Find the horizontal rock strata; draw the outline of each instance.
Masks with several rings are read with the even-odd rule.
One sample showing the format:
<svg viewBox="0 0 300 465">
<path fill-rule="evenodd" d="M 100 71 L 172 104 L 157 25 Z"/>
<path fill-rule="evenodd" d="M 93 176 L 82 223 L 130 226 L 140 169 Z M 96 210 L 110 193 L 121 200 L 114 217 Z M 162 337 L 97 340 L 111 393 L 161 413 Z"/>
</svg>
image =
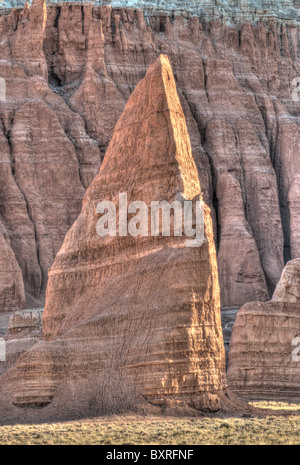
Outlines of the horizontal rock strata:
<svg viewBox="0 0 300 465">
<path fill-rule="evenodd" d="M 197 15 L 211 19 L 222 17 L 228 21 L 256 21 L 262 18 L 275 18 L 279 20 L 291 21 L 299 19 L 300 13 L 300 5 L 299 0 L 228 0 L 224 1 L 206 0 L 97 0 L 90 3 L 101 5 L 109 5 L 116 8 L 139 8 L 143 10 L 146 15 L 183 15 L 187 17 L 191 15 Z M 0 4 L 0 11 L 7 12 L 11 8 L 20 8 L 24 6 L 26 0 L 3 0 Z M 46 4 L 57 4 L 62 5 L 65 0 L 48 0 Z M 82 2 L 79 0 L 73 0 L 73 4 L 80 3 L 88 4 L 89 0 Z"/>
<path fill-rule="evenodd" d="M 252 300 L 269 300 L 280 277 L 285 261 L 299 257 L 299 102 L 293 100 L 293 79 L 300 75 L 298 55 L 299 23 L 281 23 L 267 16 L 256 24 L 242 21 L 232 24 L 220 19 L 208 21 L 195 16 L 189 17 L 160 14 L 145 16 L 142 10 L 71 4 L 44 7 L 38 2 L 0 17 L 0 77 L 6 81 L 6 99 L 0 102 L 0 140 L 1 152 L 0 175 L 0 217 L 10 258 L 4 283 L 0 285 L 0 312 L 13 311 L 25 301 L 18 266 L 21 271 L 27 307 L 43 306 L 48 272 L 68 230 L 79 214 L 84 193 L 98 171 L 118 120 L 134 88 L 160 53 L 167 54 L 172 63 L 191 141 L 193 155 L 199 174 L 204 198 L 212 213 L 215 239 L 219 257 L 222 306 L 236 308 Z M 230 191 L 238 199 L 239 208 L 230 212 L 226 206 L 230 197 L 223 198 L 226 184 L 231 186 Z M 242 256 L 237 258 L 236 251 L 241 249 L 250 262 L 244 269 Z M 289 2 L 282 2 L 282 11 L 289 12 Z M 266 2 L 265 8 L 275 9 L 275 2 Z M 228 216 L 235 227 L 225 229 Z M 7 298 L 9 288 L 14 289 L 12 297 Z M 241 247 L 241 237 L 247 238 Z"/>
<path fill-rule="evenodd" d="M 300 259 L 295 259 L 286 265 L 271 301 L 266 303 L 254 302 L 243 306 L 238 313 L 232 332 L 229 355 L 228 381 L 231 388 L 234 392 L 247 399 L 300 399 L 300 296 L 299 292 L 300 266 Z"/>
<path fill-rule="evenodd" d="M 131 236 L 101 237 L 95 232 L 98 220 L 97 205 L 100 200 L 112 200 L 118 205 L 118 193 L 127 193 L 129 202 L 140 200 L 150 205 L 150 201 L 196 201 L 202 195 L 197 171 L 192 155 L 190 142 L 171 67 L 167 56 L 161 56 L 150 68 L 146 76 L 138 85 L 129 100 L 115 130 L 99 174 L 86 192 L 81 214 L 67 235 L 50 271 L 45 310 L 43 317 L 43 339 L 24 355 L 12 369 L 0 378 L 0 410 L 6 418 L 55 418 L 71 415 L 106 413 L 152 406 L 178 406 L 209 411 L 219 410 L 226 393 L 225 360 L 220 314 L 220 299 L 215 248 L 209 208 L 205 206 L 205 239 L 201 247 L 186 247 L 187 236 Z M 38 411 L 29 407 L 45 407 Z"/>
</svg>

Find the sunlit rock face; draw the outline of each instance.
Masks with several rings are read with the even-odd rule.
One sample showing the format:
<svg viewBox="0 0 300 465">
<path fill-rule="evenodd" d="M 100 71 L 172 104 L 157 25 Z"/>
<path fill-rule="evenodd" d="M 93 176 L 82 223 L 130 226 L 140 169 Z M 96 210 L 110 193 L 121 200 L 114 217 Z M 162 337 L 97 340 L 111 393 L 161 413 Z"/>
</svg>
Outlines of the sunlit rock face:
<svg viewBox="0 0 300 465">
<path fill-rule="evenodd" d="M 138 200 L 150 205 L 149 201 L 197 201 L 201 195 L 200 183 L 192 152 L 183 111 L 181 107 L 170 63 L 166 56 L 160 56 L 133 92 L 117 125 L 99 173 L 85 194 L 81 214 L 67 235 L 50 271 L 43 322 L 43 340 L 22 356 L 16 366 L 0 378 L 0 410 L 8 417 L 53 417 L 111 412 L 155 406 L 183 407 L 209 411 L 220 410 L 226 393 L 225 360 L 220 314 L 220 298 L 216 256 L 211 218 L 209 208 L 205 206 L 204 221 L 204 241 L 199 247 L 186 247 L 187 236 L 113 236 L 99 237 L 96 228 L 98 220 L 97 205 L 102 200 L 118 202 L 118 193 L 127 193 L 129 203 Z M 45 407 L 37 413 L 29 407 Z"/>
<path fill-rule="evenodd" d="M 232 332 L 229 355 L 228 381 L 232 390 L 245 398 L 266 399 L 300 399 L 300 295 L 299 291 L 300 269 L 300 259 L 295 259 L 287 264 L 274 293 L 272 300 L 266 303 L 252 302 L 242 307 L 238 313 Z"/>
<path fill-rule="evenodd" d="M 193 16 L 180 12 L 168 15 L 152 10 L 92 5 L 44 5 L 40 1 L 0 17 L 0 77 L 6 81 L 6 98 L 0 101 L 1 190 L 0 201 L 0 219 L 5 238 L 5 249 L 10 250 L 6 276 L 0 287 L 0 312 L 9 312 L 24 305 L 28 308 L 44 306 L 48 272 L 67 232 L 80 213 L 84 193 L 98 172 L 116 125 L 133 90 L 160 53 L 167 54 L 172 64 L 205 202 L 211 209 L 220 273 L 221 300 L 223 309 L 230 312 L 249 301 L 270 299 L 286 262 L 300 255 L 299 219 L 299 102 L 293 100 L 293 79 L 300 75 L 298 55 L 299 31 L 298 21 L 278 20 L 281 9 L 289 15 L 288 3 L 282 3 L 275 20 L 268 15 L 260 16 L 258 6 L 254 18 L 230 21 L 225 18 L 209 20 L 209 15 Z M 230 208 L 230 195 L 239 207 Z M 273 8 L 273 2 L 266 2 L 264 8 Z M 223 1 L 213 9 L 227 7 Z M 244 1 L 239 8 L 249 11 Z"/>
</svg>

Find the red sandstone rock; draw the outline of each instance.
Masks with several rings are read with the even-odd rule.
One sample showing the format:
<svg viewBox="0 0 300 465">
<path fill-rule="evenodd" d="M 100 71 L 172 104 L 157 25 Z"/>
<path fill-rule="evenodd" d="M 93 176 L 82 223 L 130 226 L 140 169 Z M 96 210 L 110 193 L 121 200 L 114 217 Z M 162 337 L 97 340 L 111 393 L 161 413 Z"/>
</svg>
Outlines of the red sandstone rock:
<svg viewBox="0 0 300 465">
<path fill-rule="evenodd" d="M 12 58 L 8 55 L 0 64 L 0 74 L 6 83 L 6 99 L 0 102 L 0 115 L 2 122 L 0 129 L 1 160 L 0 167 L 0 219 L 4 224 L 12 251 L 10 262 L 5 265 L 10 269 L 15 269 L 14 260 L 22 270 L 21 289 L 25 288 L 27 308 L 43 305 L 48 271 L 67 231 L 78 216 L 85 190 L 97 174 L 100 164 L 100 155 L 97 143 L 87 136 L 81 117 L 70 110 L 61 97 L 51 91 L 47 83 L 47 67 L 43 49 L 44 34 L 39 32 L 40 16 L 47 13 L 38 3 L 26 8 L 17 22 L 16 31 L 8 40 L 12 50 Z M 0 295 L 0 311 L 12 311 L 24 306 L 24 298 L 18 300 L 18 305 L 11 303 Z M 7 32 L 12 15 L 0 18 L 0 22 Z M 1 275 L 0 286 L 7 286 L 8 276 Z M 38 54 L 37 42 L 41 48 Z M 26 37 L 32 37 L 32 43 Z"/>
<path fill-rule="evenodd" d="M 43 49 L 43 42 L 45 38 L 45 30 L 47 18 L 47 10 L 45 2 L 40 0 L 33 0 L 32 4 L 26 3 L 19 16 L 16 29 L 12 35 L 9 30 L 10 39 L 9 41 L 10 45 L 11 59 L 14 64 L 19 66 L 25 71 L 27 76 L 41 75 L 46 81 L 48 77 L 48 72 L 47 65 Z"/>
<path fill-rule="evenodd" d="M 300 260 L 296 258 L 295 260 L 288 262 L 282 273 L 281 278 L 277 286 L 273 295 L 272 301 L 277 302 L 288 302 L 299 305 L 299 312 L 300 310 Z"/>
<path fill-rule="evenodd" d="M 297 27 L 285 26 L 271 21 L 230 25 L 220 20 L 200 21 L 197 17 L 185 18 L 147 17 L 147 25 L 142 11 L 115 9 L 109 7 L 69 5 L 43 7 L 42 2 L 33 5 L 0 17 L 0 36 L 1 76 L 7 79 L 8 102 L 0 102 L 0 113 L 7 145 L 12 144 L 10 135 L 14 133 L 19 159 L 20 145 L 19 128 L 25 128 L 28 115 L 22 105 L 32 108 L 33 98 L 40 109 L 44 103 L 52 112 L 45 111 L 45 126 L 56 127 L 58 117 L 61 130 L 53 147 L 48 146 L 57 134 L 50 129 L 46 143 L 51 159 L 42 164 L 43 171 L 33 170 L 30 175 L 33 189 L 19 190 L 18 183 L 26 184 L 24 167 L 19 163 L 15 172 L 13 157 L 11 163 L 12 177 L 9 181 L 22 201 L 18 208 L 18 221 L 1 218 L 10 236 L 12 249 L 22 272 L 27 304 L 39 306 L 43 303 L 48 271 L 68 229 L 79 214 L 83 193 L 98 172 L 100 165 L 99 152 L 103 158 L 118 119 L 131 93 L 150 65 L 161 52 L 167 54 L 173 65 L 205 201 L 211 207 L 217 250 L 221 244 L 222 228 L 219 219 L 217 192 L 218 177 L 229 172 L 240 184 L 245 217 L 259 255 L 260 264 L 255 265 L 255 270 L 262 268 L 270 297 L 283 269 L 283 248 L 286 260 L 299 257 L 299 162 L 298 103 L 293 102 L 291 82 L 300 72 L 299 61 L 297 57 L 299 31 Z M 252 280 L 253 295 L 249 295 L 249 286 L 240 286 L 247 291 L 236 296 L 235 254 L 228 252 L 227 262 L 226 300 L 223 305 L 235 307 L 263 296 L 261 280 L 251 277 L 251 272 L 244 273 L 245 284 Z M 41 178 L 53 169 L 53 151 L 63 154 L 68 144 L 66 164 L 72 159 L 73 167 L 66 179 L 56 173 L 56 191 L 41 186 Z M 44 138 L 33 113 L 29 118 L 35 141 Z M 39 192 L 39 203 L 45 205 L 46 214 L 37 213 L 36 203 L 32 199 L 32 191 Z M 31 148 L 27 134 L 27 156 L 36 160 L 36 141 Z M 58 214 L 50 214 L 58 203 L 56 192 L 60 194 Z M 13 126 L 16 111 L 19 117 L 17 131 Z M 71 207 L 69 194 L 72 190 L 75 195 Z M 12 206 L 5 198 L 6 212 Z M 220 261 L 225 260 L 223 247 Z"/>
<path fill-rule="evenodd" d="M 84 120 L 88 122 L 88 132 L 91 137 L 98 142 L 100 148 L 103 156 L 112 136 L 116 120 L 121 116 L 125 103 L 125 99 L 121 98 L 120 94 L 115 85 L 106 75 L 97 74 L 91 66 L 88 64 L 80 86 L 74 93 L 69 100 L 70 108 L 80 114 Z"/>
<path fill-rule="evenodd" d="M 231 389 L 240 396 L 247 399 L 300 399 L 300 362 L 299 357 L 300 337 L 300 296 L 299 292 L 300 268 L 300 259 L 295 259 L 287 264 L 282 274 L 281 279 L 277 286 L 272 300 L 266 303 L 254 302 L 245 305 L 239 311 L 233 328 L 229 354 L 228 381 Z"/>
<path fill-rule="evenodd" d="M 219 204 L 220 242 L 218 262 L 221 292 L 221 300 L 224 306 L 231 306 L 233 301 L 236 307 L 242 306 L 245 299 L 251 301 L 255 295 L 258 301 L 265 301 L 268 297 L 268 292 L 262 268 L 256 243 L 253 237 L 251 229 L 245 217 L 244 207 L 240 185 L 236 178 L 228 173 L 224 173 L 219 176 L 217 186 L 217 196 Z M 231 260 L 234 255 L 236 260 Z"/>
<path fill-rule="evenodd" d="M 21 271 L 16 259 L 10 243 L 8 234 L 2 223 L 0 221 L 0 311 L 4 311 L 8 309 L 11 311 L 16 310 L 23 306 L 25 302 L 25 295 Z"/>
<path fill-rule="evenodd" d="M 182 406 L 211 411 L 219 410 L 226 391 L 225 359 L 220 316 L 220 299 L 216 257 L 210 211 L 205 206 L 205 240 L 202 246 L 189 248 L 185 246 L 186 237 L 139 237 L 98 237 L 96 227 L 99 216 L 95 210 L 100 200 L 114 200 L 117 205 L 119 192 L 128 193 L 128 201 L 143 200 L 150 206 L 151 201 L 197 200 L 201 193 L 197 170 L 192 155 L 189 137 L 168 57 L 161 56 L 150 68 L 146 76 L 138 85 L 130 98 L 116 127 L 99 174 L 88 189 L 83 202 L 82 212 L 67 235 L 50 271 L 43 325 L 44 340 L 27 352 L 12 369 L 0 378 L 0 409 L 5 418 L 61 418 L 65 416 L 105 413 L 154 405 Z M 34 409 L 29 412 L 19 407 L 46 407 L 41 411 Z"/>
</svg>

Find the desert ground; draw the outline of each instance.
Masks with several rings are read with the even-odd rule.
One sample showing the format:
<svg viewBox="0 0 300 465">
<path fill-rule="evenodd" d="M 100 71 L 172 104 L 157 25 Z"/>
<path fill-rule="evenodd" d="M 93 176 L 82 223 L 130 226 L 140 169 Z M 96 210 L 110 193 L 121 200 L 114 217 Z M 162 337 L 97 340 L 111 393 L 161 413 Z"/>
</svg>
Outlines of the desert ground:
<svg viewBox="0 0 300 465">
<path fill-rule="evenodd" d="M 218 414 L 200 417 L 185 417 L 181 418 L 157 416 L 123 416 L 101 417 L 70 422 L 4 426 L 0 426 L 0 445 L 152 445 L 300 445 L 300 404 L 270 401 L 252 403 L 255 407 L 271 410 L 268 415 L 242 417 L 230 415 Z M 278 411 L 283 412 L 278 416 Z"/>
</svg>

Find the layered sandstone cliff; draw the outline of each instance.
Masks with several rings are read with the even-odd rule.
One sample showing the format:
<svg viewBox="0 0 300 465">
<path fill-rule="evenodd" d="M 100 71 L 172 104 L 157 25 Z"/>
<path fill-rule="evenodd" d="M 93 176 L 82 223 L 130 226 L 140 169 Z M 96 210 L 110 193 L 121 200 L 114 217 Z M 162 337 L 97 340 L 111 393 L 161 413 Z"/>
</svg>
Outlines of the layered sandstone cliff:
<svg viewBox="0 0 300 465">
<path fill-rule="evenodd" d="M 14 29 L 13 16 L 0 19 L 1 47 L 0 76 L 6 81 L 5 99 L 0 102 L 1 123 L 0 128 L 1 151 L 0 174 L 0 217 L 6 231 L 6 250 L 1 251 L 1 266 L 4 261 L 7 273 L 1 273 L 0 283 L 0 311 L 10 311 L 22 308 L 25 304 L 24 287 L 27 307 L 42 306 L 46 287 L 48 269 L 51 265 L 67 231 L 79 214 L 85 189 L 98 171 L 100 164 L 99 150 L 95 141 L 86 134 L 83 121 L 80 116 L 71 111 L 64 101 L 50 89 L 47 82 L 48 72 L 43 49 L 44 32 L 47 15 L 42 3 L 37 3 L 30 11 L 27 7 L 21 14 L 15 33 L 10 38 L 10 28 Z M 11 301 L 6 297 L 7 291 L 2 291 L 3 283 L 11 287 Z"/>
<path fill-rule="evenodd" d="M 266 303 L 253 302 L 242 307 L 238 313 L 232 332 L 229 355 L 228 381 L 232 390 L 244 398 L 267 399 L 273 398 L 278 399 L 289 399 L 293 398 L 300 399 L 300 303 L 299 283 L 300 277 L 300 260 L 296 259 L 287 264 L 282 274 L 281 279 L 277 286 L 272 300 Z"/>
<path fill-rule="evenodd" d="M 298 55 L 299 31 L 298 23 L 264 17 L 264 21 L 231 24 L 221 19 L 207 21 L 196 16 L 188 17 L 144 14 L 142 10 L 71 4 L 45 7 L 38 2 L 0 18 L 0 76 L 6 81 L 6 100 L 0 102 L 1 183 L 0 216 L 5 241 L 0 249 L 0 255 L 8 257 L 0 286 L 0 311 L 10 311 L 22 306 L 26 295 L 26 306 L 43 306 L 48 271 L 67 231 L 78 216 L 85 190 L 97 173 L 117 122 L 131 93 L 150 65 L 160 53 L 167 54 L 173 65 L 205 201 L 211 207 L 219 264 L 223 307 L 230 310 L 250 301 L 269 300 L 280 277 L 285 261 L 299 256 L 299 103 L 292 100 L 292 81 L 300 73 Z M 231 195 L 234 206 L 230 207 Z"/>
<path fill-rule="evenodd" d="M 300 11 L 300 4 L 299 0 L 85 0 L 84 2 L 79 0 L 73 0 L 73 3 L 85 4 L 110 5 L 116 8 L 139 8 L 143 10 L 146 15 L 183 15 L 187 17 L 191 15 L 204 16 L 210 19 L 220 18 L 221 17 L 228 21 L 249 21 L 258 20 L 264 17 L 282 19 L 288 21 L 299 19 Z M 0 10 L 7 11 L 11 8 L 22 8 L 26 2 L 23 0 L 3 0 L 0 4 Z M 63 4 L 66 0 L 47 0 L 47 4 Z"/>
<path fill-rule="evenodd" d="M 43 317 L 43 340 L 22 356 L 15 366 L 0 378 L 0 412 L 6 419 L 53 418 L 75 415 L 106 413 L 150 405 L 183 406 L 202 410 L 215 411 L 221 408 L 226 392 L 225 361 L 220 314 L 220 298 L 216 257 L 210 209 L 205 206 L 205 242 L 199 247 L 186 247 L 187 236 L 161 236 L 152 236 L 147 234 L 134 237 L 130 235 L 100 237 L 97 233 L 97 223 L 100 217 L 96 206 L 102 200 L 111 201 L 119 207 L 119 193 L 127 193 L 128 202 L 143 201 L 150 207 L 152 201 L 177 201 L 183 205 L 185 200 L 196 202 L 201 194 L 199 178 L 191 149 L 190 141 L 169 60 L 166 56 L 160 56 L 133 92 L 116 127 L 99 174 L 88 189 L 84 199 L 81 214 L 67 235 L 50 271 L 45 310 Z M 28 407 L 45 407 L 41 410 L 29 409 Z"/>
</svg>

